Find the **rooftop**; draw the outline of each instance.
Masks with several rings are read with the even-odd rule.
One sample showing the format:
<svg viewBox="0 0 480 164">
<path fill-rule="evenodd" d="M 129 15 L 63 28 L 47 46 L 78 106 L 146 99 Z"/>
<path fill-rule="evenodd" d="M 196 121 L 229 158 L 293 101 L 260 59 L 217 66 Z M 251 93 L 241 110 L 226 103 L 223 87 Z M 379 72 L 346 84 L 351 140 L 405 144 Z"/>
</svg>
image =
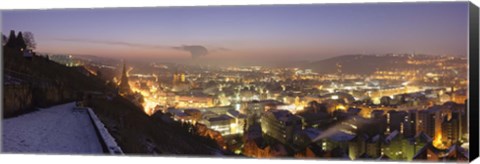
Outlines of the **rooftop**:
<svg viewBox="0 0 480 164">
<path fill-rule="evenodd" d="M 233 118 L 227 115 L 223 114 L 224 115 L 221 115 L 217 117 L 214 117 L 207 120 L 211 122 L 220 121 L 224 121 L 233 119 Z"/>
<path fill-rule="evenodd" d="M 285 110 L 271 110 L 268 112 L 272 112 L 272 113 L 278 121 L 279 120 L 283 121 L 285 122 L 289 120 L 289 118 L 293 116 L 289 111 Z"/>
<path fill-rule="evenodd" d="M 329 136 L 328 138 L 333 141 L 340 142 L 346 142 L 351 140 L 356 137 L 354 136 L 356 135 L 349 134 L 342 131 L 339 131 Z"/>
</svg>

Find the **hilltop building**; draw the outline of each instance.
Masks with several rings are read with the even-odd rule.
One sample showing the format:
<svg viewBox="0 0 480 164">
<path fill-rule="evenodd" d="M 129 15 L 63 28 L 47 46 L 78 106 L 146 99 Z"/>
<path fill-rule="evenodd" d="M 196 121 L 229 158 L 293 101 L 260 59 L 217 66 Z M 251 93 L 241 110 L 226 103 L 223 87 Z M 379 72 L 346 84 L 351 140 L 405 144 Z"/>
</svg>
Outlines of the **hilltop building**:
<svg viewBox="0 0 480 164">
<path fill-rule="evenodd" d="M 5 49 L 7 48 L 16 52 L 14 54 L 22 55 L 24 57 L 28 59 L 32 59 L 34 55 L 34 52 L 28 48 L 23 36 L 22 32 L 19 32 L 18 35 L 15 35 L 15 31 L 13 30 L 11 30 L 7 41 L 6 42 L 4 46 L 4 50 Z"/>
</svg>

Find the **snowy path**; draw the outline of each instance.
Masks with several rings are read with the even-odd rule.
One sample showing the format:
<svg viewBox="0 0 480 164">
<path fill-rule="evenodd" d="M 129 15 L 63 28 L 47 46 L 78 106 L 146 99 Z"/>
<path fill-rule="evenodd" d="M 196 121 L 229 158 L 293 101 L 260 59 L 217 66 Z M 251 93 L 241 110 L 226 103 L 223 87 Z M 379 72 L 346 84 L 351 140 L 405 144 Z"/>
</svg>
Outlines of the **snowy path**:
<svg viewBox="0 0 480 164">
<path fill-rule="evenodd" d="M 60 154 L 99 154 L 103 153 L 101 145 L 87 111 L 85 110 L 73 111 L 74 103 L 68 103 L 39 110 L 35 112 L 4 120 L 2 123 L 2 152 L 7 153 L 37 153 Z"/>
</svg>

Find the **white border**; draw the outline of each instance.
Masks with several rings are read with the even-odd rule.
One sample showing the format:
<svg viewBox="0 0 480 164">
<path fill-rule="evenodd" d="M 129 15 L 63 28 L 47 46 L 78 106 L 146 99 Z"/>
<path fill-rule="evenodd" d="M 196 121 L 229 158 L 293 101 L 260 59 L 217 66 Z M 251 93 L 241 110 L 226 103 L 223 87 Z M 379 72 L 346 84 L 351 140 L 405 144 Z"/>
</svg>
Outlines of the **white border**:
<svg viewBox="0 0 480 164">
<path fill-rule="evenodd" d="M 282 1 L 276 0 L 179 0 L 173 1 L 151 0 L 134 0 L 136 1 L 128 0 L 2 0 L 0 3 L 0 9 L 41 9 L 64 8 L 87 8 L 120 7 L 144 7 L 167 6 L 206 6 L 229 5 L 255 5 L 278 4 L 292 4 L 331 3 L 362 3 L 385 2 L 430 2 L 427 0 L 280 0 Z M 441 2 L 458 1 L 460 0 L 430 0 L 436 2 Z"/>
<path fill-rule="evenodd" d="M 384 2 L 428 2 L 428 0 L 284 0 L 280 1 L 276 0 L 179 0 L 173 1 L 151 0 L 62 0 L 0 0 L 0 10 L 23 9 L 41 9 L 74 8 L 94 8 L 117 7 L 144 7 L 167 6 L 205 6 L 228 5 L 254 5 L 277 4 L 300 4 L 323 3 L 361 3 Z M 260 164 L 266 162 L 275 162 L 275 164 L 301 164 L 314 163 L 318 164 L 319 162 L 329 164 L 351 162 L 349 161 L 335 161 L 322 159 L 318 160 L 259 160 L 247 159 L 217 158 L 190 158 L 168 157 L 143 157 L 139 156 L 121 157 L 99 156 L 59 155 L 44 155 L 0 154 L 0 160 L 3 163 L 29 163 L 48 162 L 49 164 L 58 163 L 79 163 L 83 164 L 88 163 L 106 163 L 117 164 L 129 163 L 127 164 L 138 163 L 146 164 L 153 163 L 187 163 L 191 164 L 206 163 L 217 163 L 246 164 L 244 163 Z M 376 164 L 380 162 L 362 161 L 356 161 L 352 163 Z M 479 7 L 480 0 L 470 0 Z M 436 2 L 444 2 L 450 0 L 433 0 Z M 472 163 L 480 163 L 478 159 Z M 411 163 L 422 163 L 420 162 L 408 162 Z M 401 163 L 399 162 L 388 162 L 391 163 Z M 0 28 L 1 31 L 1 23 Z"/>
</svg>

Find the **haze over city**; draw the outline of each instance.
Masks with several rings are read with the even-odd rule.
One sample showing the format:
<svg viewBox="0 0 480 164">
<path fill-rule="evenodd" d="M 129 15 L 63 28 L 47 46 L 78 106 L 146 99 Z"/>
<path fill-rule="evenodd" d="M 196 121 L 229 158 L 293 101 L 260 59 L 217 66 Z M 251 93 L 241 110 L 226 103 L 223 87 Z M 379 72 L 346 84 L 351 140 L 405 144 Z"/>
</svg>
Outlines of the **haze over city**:
<svg viewBox="0 0 480 164">
<path fill-rule="evenodd" d="M 83 9 L 53 10 L 2 11 L 3 20 L 2 33 L 6 35 L 13 29 L 34 32 L 37 43 L 37 52 L 68 54 L 92 55 L 106 57 L 144 57 L 175 61 L 182 61 L 193 58 L 205 60 L 220 59 L 249 59 L 253 57 L 257 60 L 270 61 L 317 60 L 339 55 L 366 53 L 420 53 L 424 54 L 466 56 L 467 35 L 465 31 L 467 27 L 467 3 L 459 2 L 447 3 L 357 4 L 290 5 L 185 7 L 133 8 Z"/>
</svg>

